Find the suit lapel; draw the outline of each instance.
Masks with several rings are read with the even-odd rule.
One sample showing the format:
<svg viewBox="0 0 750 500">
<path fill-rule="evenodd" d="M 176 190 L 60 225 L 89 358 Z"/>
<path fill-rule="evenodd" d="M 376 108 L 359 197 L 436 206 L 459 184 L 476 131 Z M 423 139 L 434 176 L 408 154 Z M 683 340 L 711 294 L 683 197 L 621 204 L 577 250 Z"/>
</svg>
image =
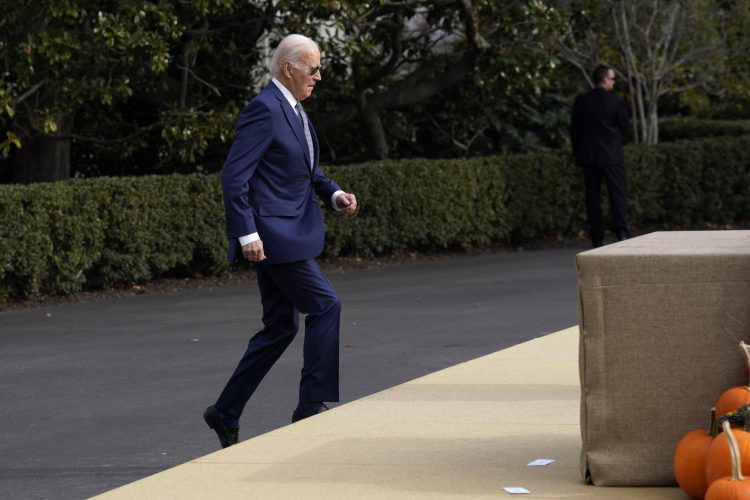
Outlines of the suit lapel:
<svg viewBox="0 0 750 500">
<path fill-rule="evenodd" d="M 308 123 L 313 143 L 314 151 L 314 165 L 319 165 L 319 154 L 320 150 L 319 143 L 317 136 L 312 124 L 309 120 L 309 115 L 308 118 Z"/>
<path fill-rule="evenodd" d="M 308 151 L 307 141 L 305 137 L 304 130 L 296 112 L 289 104 L 289 103 L 275 84 L 272 81 L 269 86 L 279 102 L 287 121 L 304 153 L 305 162 L 309 170 L 311 170 L 310 159 L 310 155 Z M 312 135 L 312 128 L 310 123 L 309 125 Z"/>
</svg>

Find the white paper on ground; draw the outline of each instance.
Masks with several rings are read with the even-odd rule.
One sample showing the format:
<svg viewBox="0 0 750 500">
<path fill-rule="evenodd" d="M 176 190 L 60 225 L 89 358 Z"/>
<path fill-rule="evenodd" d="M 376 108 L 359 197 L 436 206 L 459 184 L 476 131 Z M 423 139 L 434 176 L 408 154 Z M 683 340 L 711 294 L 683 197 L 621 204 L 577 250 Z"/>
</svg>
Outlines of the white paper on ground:
<svg viewBox="0 0 750 500">
<path fill-rule="evenodd" d="M 507 493 L 514 494 L 528 494 L 531 492 L 530 491 L 522 487 L 503 487 L 503 488 Z"/>
<path fill-rule="evenodd" d="M 537 459 L 527 464 L 529 466 L 542 466 L 547 465 L 555 461 L 552 459 Z"/>
</svg>

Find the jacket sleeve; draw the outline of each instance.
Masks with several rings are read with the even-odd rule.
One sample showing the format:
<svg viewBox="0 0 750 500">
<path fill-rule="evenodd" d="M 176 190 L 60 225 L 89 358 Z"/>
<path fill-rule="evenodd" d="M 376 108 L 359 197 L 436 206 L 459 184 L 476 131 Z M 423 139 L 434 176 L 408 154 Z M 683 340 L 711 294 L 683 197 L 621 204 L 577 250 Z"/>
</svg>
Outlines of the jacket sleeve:
<svg viewBox="0 0 750 500">
<path fill-rule="evenodd" d="M 254 98 L 249 105 L 245 108 L 238 119 L 236 136 L 221 172 L 221 181 L 222 185 L 227 228 L 227 236 L 231 239 L 257 232 L 253 211 L 249 203 L 248 194 L 251 179 L 258 165 L 273 141 L 273 124 L 270 111 L 264 102 Z"/>
<path fill-rule="evenodd" d="M 332 207 L 332 203 L 331 199 L 334 193 L 341 189 L 336 183 L 325 176 L 319 166 L 316 166 L 313 173 L 313 179 L 315 191 L 318 197 L 322 199 L 327 206 Z"/>
</svg>

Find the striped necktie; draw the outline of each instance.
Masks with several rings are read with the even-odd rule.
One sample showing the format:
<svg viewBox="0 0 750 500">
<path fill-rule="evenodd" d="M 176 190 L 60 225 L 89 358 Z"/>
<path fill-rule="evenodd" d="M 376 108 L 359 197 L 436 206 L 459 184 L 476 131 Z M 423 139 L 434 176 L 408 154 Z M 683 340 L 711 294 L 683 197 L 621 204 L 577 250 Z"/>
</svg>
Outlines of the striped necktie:
<svg viewBox="0 0 750 500">
<path fill-rule="evenodd" d="M 295 107 L 298 113 L 299 118 L 304 130 L 304 132 L 308 147 L 311 169 L 314 164 L 314 158 L 313 143 L 308 123 L 308 120 L 306 115 L 302 108 L 301 103 L 298 102 Z"/>
</svg>

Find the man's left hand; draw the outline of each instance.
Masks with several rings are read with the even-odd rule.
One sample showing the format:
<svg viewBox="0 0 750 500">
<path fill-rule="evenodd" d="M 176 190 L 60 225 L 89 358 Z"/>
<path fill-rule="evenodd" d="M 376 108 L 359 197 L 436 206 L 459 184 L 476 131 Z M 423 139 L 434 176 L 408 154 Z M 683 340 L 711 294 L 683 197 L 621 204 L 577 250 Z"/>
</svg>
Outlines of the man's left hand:
<svg viewBox="0 0 750 500">
<path fill-rule="evenodd" d="M 357 203 L 355 195 L 350 193 L 342 193 L 337 196 L 336 201 L 337 206 L 342 213 L 348 214 L 352 214 L 356 211 Z"/>
</svg>

